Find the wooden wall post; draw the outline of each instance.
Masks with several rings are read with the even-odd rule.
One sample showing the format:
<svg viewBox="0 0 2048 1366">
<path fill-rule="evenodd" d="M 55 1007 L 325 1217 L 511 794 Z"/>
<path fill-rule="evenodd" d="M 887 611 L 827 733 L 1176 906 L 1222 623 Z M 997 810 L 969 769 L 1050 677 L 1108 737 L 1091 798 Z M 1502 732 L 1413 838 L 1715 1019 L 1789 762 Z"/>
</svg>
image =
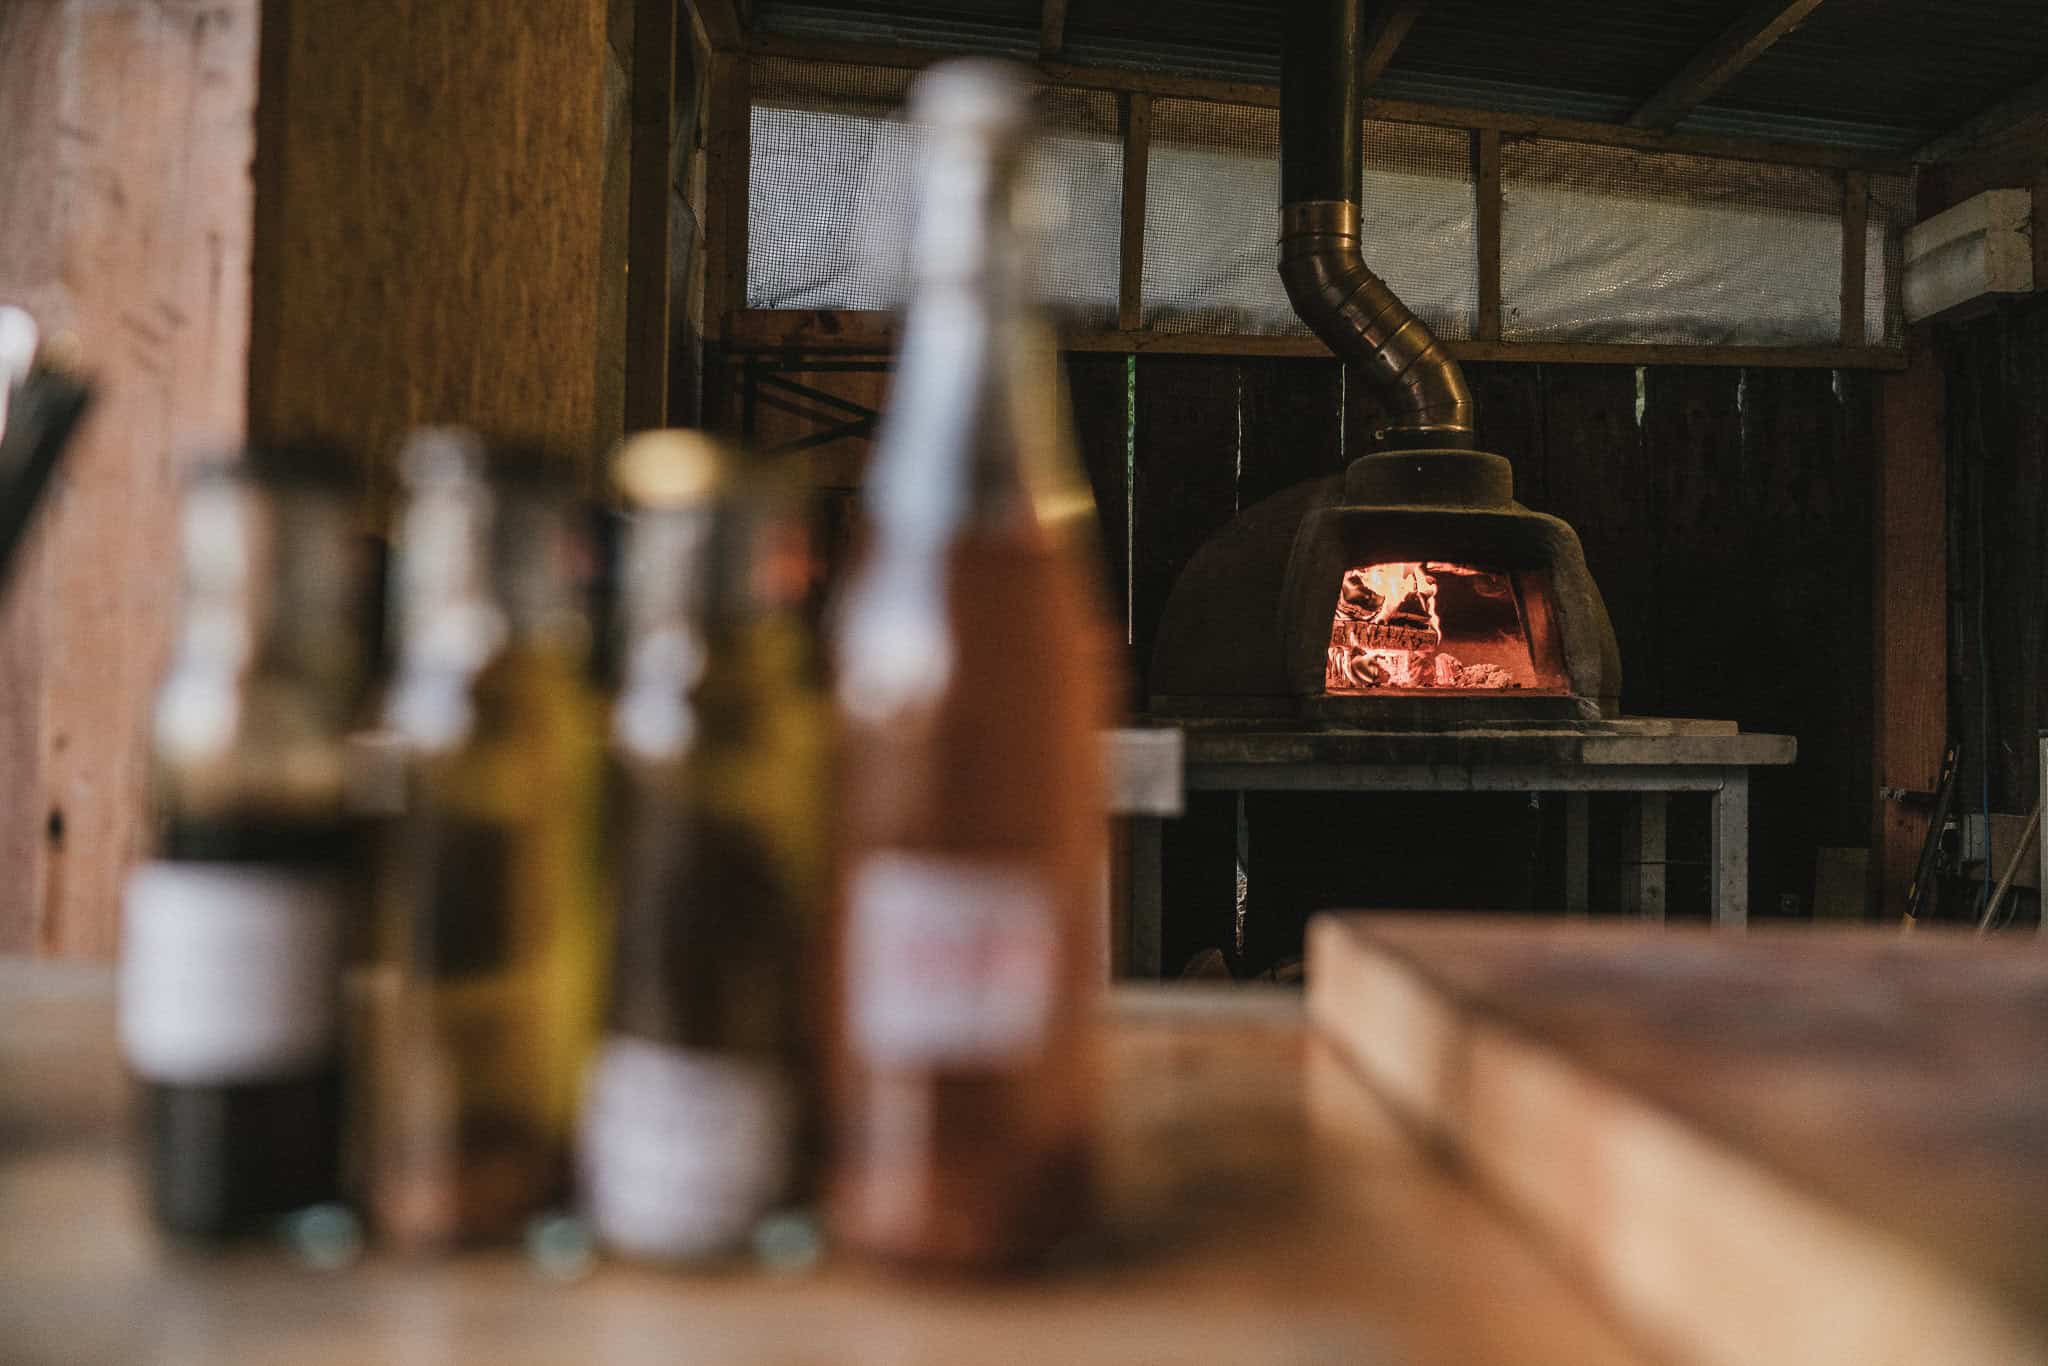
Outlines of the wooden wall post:
<svg viewBox="0 0 2048 1366">
<path fill-rule="evenodd" d="M 248 398 L 252 433 L 260 439 L 324 434 L 364 453 L 380 511 L 391 494 L 390 456 L 406 430 L 424 423 L 459 422 L 543 442 L 586 468 L 622 434 L 626 383 L 626 263 L 634 5 L 589 2 L 510 6 L 497 0 L 362 0 L 346 5 L 264 0 L 264 21 L 287 24 L 278 85 L 264 87 L 260 152 L 275 157 L 275 206 L 257 243 L 259 276 L 270 284 L 255 297 L 255 351 Z"/>
<path fill-rule="evenodd" d="M 712 50 L 708 59 L 708 101 L 705 134 L 705 229 L 703 245 L 703 326 L 707 352 L 703 369 L 702 422 L 709 429 L 736 434 L 739 422 L 731 367 L 725 363 L 733 318 L 746 306 L 749 169 L 751 157 L 751 69 L 745 53 Z"/>
<path fill-rule="evenodd" d="M 671 309 L 670 288 L 672 170 L 677 52 L 677 0 L 635 0 L 630 58 L 632 127 L 629 152 L 630 175 L 623 425 L 629 432 L 667 425 Z"/>
<path fill-rule="evenodd" d="M 1948 724 L 1947 669 L 1945 386 L 1940 358 L 1926 328 L 1909 335 L 1909 368 L 1878 380 L 1875 474 L 1876 553 L 1873 567 L 1875 686 L 1873 779 L 1876 786 L 1925 791 L 1933 789 L 1942 757 Z M 1881 920 L 1897 920 L 1927 828 L 1928 809 L 1878 799 L 1873 824 L 1875 903 Z"/>
<path fill-rule="evenodd" d="M 144 0 L 47 0 L 0 10 L 0 301 L 28 308 L 46 336 L 65 336 L 100 390 L 97 405 L 66 458 L 0 609 L 0 952 L 106 957 L 114 951 L 120 888 L 128 863 L 145 841 L 146 721 L 176 606 L 176 493 L 187 458 L 240 442 L 248 361 L 253 150 L 259 55 L 258 0 L 183 6 Z"/>
<path fill-rule="evenodd" d="M 1475 152 L 1476 242 L 1478 293 L 1476 337 L 1481 342 L 1500 342 L 1502 333 L 1501 242 L 1502 210 L 1501 143 L 1499 130 L 1483 129 L 1474 131 Z"/>
</svg>

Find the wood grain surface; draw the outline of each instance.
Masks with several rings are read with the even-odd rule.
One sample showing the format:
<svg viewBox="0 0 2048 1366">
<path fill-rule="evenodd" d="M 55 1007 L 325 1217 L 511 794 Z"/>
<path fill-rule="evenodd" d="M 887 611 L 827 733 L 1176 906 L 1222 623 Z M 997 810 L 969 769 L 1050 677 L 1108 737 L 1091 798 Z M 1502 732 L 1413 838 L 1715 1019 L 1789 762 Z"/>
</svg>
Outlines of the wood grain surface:
<svg viewBox="0 0 2048 1366">
<path fill-rule="evenodd" d="M 258 1251 L 211 1263 L 166 1253 L 141 1224 L 131 1182 L 122 1080 L 111 1049 L 110 973 L 81 966 L 0 961 L 0 1339 L 9 1363 L 364 1363 L 839 1363 L 1238 1363 L 1454 1366 L 1643 1366 L 1644 1358 L 1472 1191 L 1407 1140 L 1334 1052 L 1305 1032 L 1297 997 L 1245 989 L 1217 992 L 1164 987 L 1118 994 L 1106 1043 L 1112 1101 L 1106 1121 L 1107 1232 L 1058 1271 L 1029 1281 L 904 1282 L 831 1261 L 806 1275 L 676 1275 L 612 1265 L 573 1285 L 545 1280 L 509 1254 L 409 1266 L 374 1256 L 346 1271 L 320 1274 Z"/>
<path fill-rule="evenodd" d="M 377 508 L 389 498 L 394 447 L 411 426 L 453 421 L 549 444 L 586 469 L 622 432 L 624 397 L 630 7 L 597 3 L 506 5 L 490 0 L 314 0 L 265 6 L 265 20 L 283 23 L 280 83 L 263 91 L 263 152 L 275 161 L 273 229 L 257 245 L 261 273 L 274 286 L 257 295 L 248 405 L 257 437 L 331 436 L 365 455 Z"/>
<path fill-rule="evenodd" d="M 1359 916 L 1322 918 L 1311 930 L 1309 1013 L 1359 1063 L 1376 1091 L 1527 1220 L 1669 1360 L 1713 1364 L 2025 1363 L 2048 1360 L 2048 1083 L 2038 1053 L 2048 1021 L 2048 959 L 2029 949 L 1936 933 L 1782 928 L 1735 936 L 1597 925 Z"/>
<path fill-rule="evenodd" d="M 31 0 L 0 7 L 0 301 L 27 307 L 47 338 L 62 338 L 100 394 L 54 483 L 0 610 L 0 854 L 0 951 L 107 957 L 113 950 L 119 885 L 143 838 L 147 711 L 174 622 L 176 494 L 186 462 L 242 439 L 249 335 L 253 139 L 258 57 L 258 0 Z"/>
</svg>

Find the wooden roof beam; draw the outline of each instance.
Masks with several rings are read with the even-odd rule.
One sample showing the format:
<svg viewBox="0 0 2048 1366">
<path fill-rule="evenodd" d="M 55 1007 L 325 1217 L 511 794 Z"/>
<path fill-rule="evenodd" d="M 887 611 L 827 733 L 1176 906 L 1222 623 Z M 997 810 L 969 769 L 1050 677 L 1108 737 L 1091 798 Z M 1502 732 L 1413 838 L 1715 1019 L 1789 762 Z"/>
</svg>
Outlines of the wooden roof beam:
<svg viewBox="0 0 2048 1366">
<path fill-rule="evenodd" d="M 1069 0 L 1043 0 L 1040 35 L 1039 54 L 1042 59 L 1056 57 L 1064 47 L 1064 33 Z"/>
<path fill-rule="evenodd" d="M 1763 0 L 1738 17 L 1715 41 L 1694 55 L 1678 72 L 1629 116 L 1628 125 L 1640 129 L 1668 131 L 1770 49 L 1778 40 L 1800 25 L 1823 0 Z"/>
<path fill-rule="evenodd" d="M 1408 35 L 1427 0 L 1391 0 L 1376 9 L 1368 23 L 1365 39 L 1365 54 L 1360 74 L 1361 88 L 1368 88 L 1383 75 L 1398 49 Z"/>
<path fill-rule="evenodd" d="M 731 52 L 744 48 L 747 41 L 747 27 L 740 0 L 685 0 L 699 41 L 708 51 Z"/>
<path fill-rule="evenodd" d="M 2027 131 L 2027 126 L 2039 122 L 2048 127 L 2048 77 L 2044 77 L 2005 98 L 1918 149 L 1913 156 L 1915 162 L 1933 162 L 1947 160 L 2002 141 L 2010 135 Z"/>
</svg>

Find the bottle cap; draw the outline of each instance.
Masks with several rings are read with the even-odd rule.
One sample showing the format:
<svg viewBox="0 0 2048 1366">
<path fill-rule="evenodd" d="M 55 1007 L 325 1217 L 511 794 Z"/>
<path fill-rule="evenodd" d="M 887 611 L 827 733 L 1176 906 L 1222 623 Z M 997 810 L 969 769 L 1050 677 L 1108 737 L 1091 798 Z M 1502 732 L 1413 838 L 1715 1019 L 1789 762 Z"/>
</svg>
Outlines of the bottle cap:
<svg viewBox="0 0 2048 1366">
<path fill-rule="evenodd" d="M 936 64 L 917 79 L 910 93 L 909 108 L 913 121 L 935 132 L 973 134 L 992 139 L 1021 135 L 1031 128 L 1034 116 L 1034 93 L 1023 68 L 1011 63 L 984 59 L 961 59 Z"/>
<path fill-rule="evenodd" d="M 666 429 L 640 432 L 624 440 L 612 464 L 612 481 L 619 495 L 633 506 L 654 509 L 678 509 L 715 497 L 727 483 L 730 456 L 723 442 L 698 429 Z"/>
</svg>

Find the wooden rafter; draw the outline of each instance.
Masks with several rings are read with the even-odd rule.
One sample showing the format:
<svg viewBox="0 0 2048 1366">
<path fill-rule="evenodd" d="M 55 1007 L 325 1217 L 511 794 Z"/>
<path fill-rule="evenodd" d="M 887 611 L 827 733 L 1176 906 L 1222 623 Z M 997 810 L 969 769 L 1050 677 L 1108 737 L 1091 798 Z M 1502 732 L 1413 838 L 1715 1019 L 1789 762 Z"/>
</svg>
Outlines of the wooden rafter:
<svg viewBox="0 0 2048 1366">
<path fill-rule="evenodd" d="M 1426 0 L 1395 0 L 1376 9 L 1369 23 L 1365 39 L 1365 54 L 1360 73 L 1361 87 L 1369 87 L 1381 78 L 1424 7 Z"/>
<path fill-rule="evenodd" d="M 1911 163 L 1853 147 L 1713 135 L 1681 135 L 1584 120 L 1368 97 L 1362 110 L 1368 119 L 1466 129 L 1494 129 L 1509 137 L 1529 136 L 1783 164 L 1862 169 L 1877 174 L 1904 174 Z M 1157 98 L 1178 98 L 1277 108 L 1279 94 L 1275 85 L 1187 76 L 1108 66 L 1041 59 L 1035 68 L 1047 83 L 1065 88 L 1142 92 Z M 915 69 L 956 54 L 949 50 L 847 42 L 822 42 L 757 33 L 747 47 L 754 56 Z"/>
<path fill-rule="evenodd" d="M 1041 58 L 1055 57 L 1064 47 L 1068 0 L 1043 0 L 1039 50 Z"/>
<path fill-rule="evenodd" d="M 1908 363 L 1903 351 L 1878 347 L 1737 346 L 1514 341 L 1444 339 L 1445 348 L 1460 361 L 1781 367 L 1899 370 Z M 731 315 L 724 339 L 733 353 L 776 353 L 787 357 L 830 354 L 887 355 L 898 347 L 897 318 L 893 313 L 866 310 L 742 309 Z M 1059 334 L 1059 346 L 1070 351 L 1149 354 L 1191 354 L 1328 358 L 1328 348 L 1313 336 L 1180 333 L 1141 328 L 1115 329 L 1068 327 Z"/>
<path fill-rule="evenodd" d="M 694 26 L 703 45 L 710 50 L 722 52 L 738 50 L 746 44 L 747 28 L 739 0 L 686 0 Z"/>
<path fill-rule="evenodd" d="M 1923 162 L 1942 161 L 2000 141 L 2008 134 L 2021 130 L 2022 126 L 2048 117 L 2048 77 L 2044 77 L 2001 100 L 1955 128 L 1929 142 L 1914 154 L 1913 160 Z"/>
<path fill-rule="evenodd" d="M 1806 19 L 1823 0 L 1762 0 L 1736 19 L 1714 42 L 1705 47 L 1628 118 L 1630 127 L 1659 130 L 1672 128 Z"/>
</svg>

